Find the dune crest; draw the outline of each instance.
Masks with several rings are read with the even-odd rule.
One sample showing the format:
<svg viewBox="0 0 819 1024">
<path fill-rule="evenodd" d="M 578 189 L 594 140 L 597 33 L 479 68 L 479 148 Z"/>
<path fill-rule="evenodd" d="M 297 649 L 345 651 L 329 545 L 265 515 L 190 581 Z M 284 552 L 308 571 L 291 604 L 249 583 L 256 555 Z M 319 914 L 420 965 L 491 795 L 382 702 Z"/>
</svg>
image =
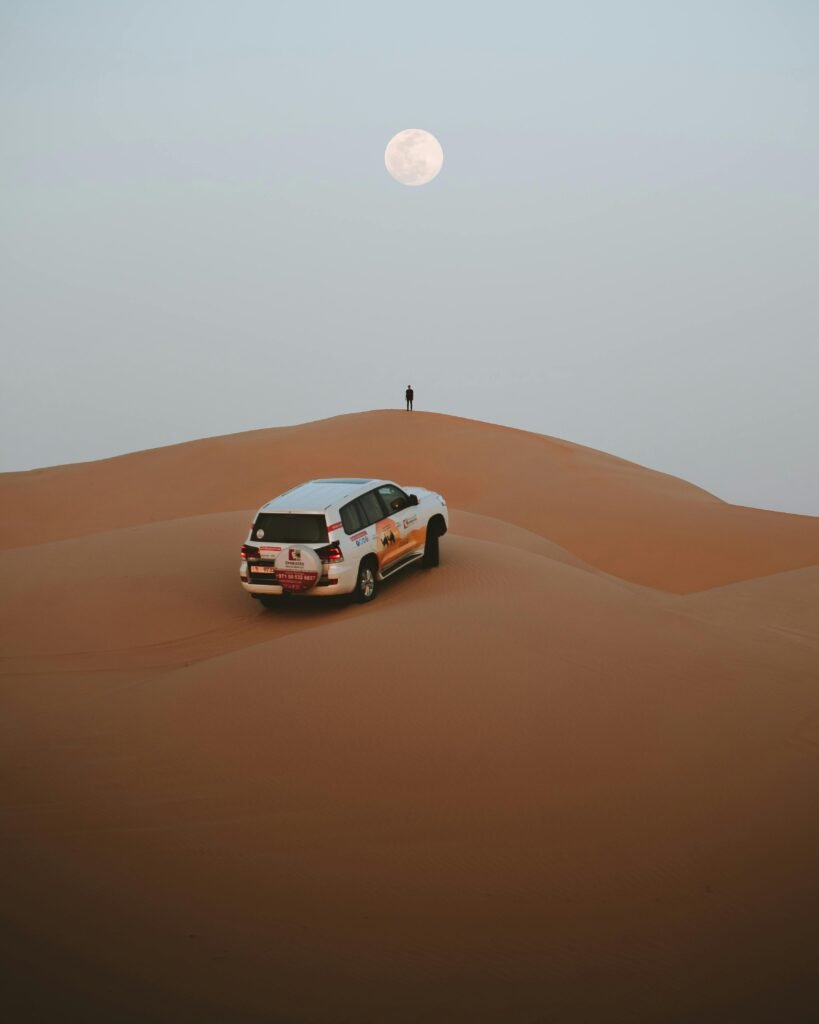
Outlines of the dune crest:
<svg viewBox="0 0 819 1024">
<path fill-rule="evenodd" d="M 498 519 L 541 535 L 595 568 L 645 586 L 681 594 L 819 563 L 819 519 L 729 505 L 689 483 L 587 448 L 527 432 L 439 414 L 379 411 L 348 415 L 292 427 L 273 428 L 166 447 L 95 462 L 0 476 L 3 547 L 20 546 L 153 522 L 258 507 L 264 500 L 306 479 L 331 475 L 378 475 L 407 484 L 420 483 L 445 493 L 451 506 Z"/>
</svg>

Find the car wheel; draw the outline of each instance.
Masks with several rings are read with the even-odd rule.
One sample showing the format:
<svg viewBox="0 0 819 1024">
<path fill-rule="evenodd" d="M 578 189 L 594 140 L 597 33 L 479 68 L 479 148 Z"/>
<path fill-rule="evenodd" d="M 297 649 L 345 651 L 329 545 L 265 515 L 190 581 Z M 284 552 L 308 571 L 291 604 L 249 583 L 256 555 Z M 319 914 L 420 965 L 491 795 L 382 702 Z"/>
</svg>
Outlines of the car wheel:
<svg viewBox="0 0 819 1024">
<path fill-rule="evenodd" d="M 375 598 L 378 588 L 377 571 L 375 563 L 371 558 L 364 558 L 359 565 L 358 574 L 354 593 L 356 600 L 360 603 L 366 603 L 371 601 Z"/>
<path fill-rule="evenodd" d="M 430 568 L 439 566 L 439 528 L 437 522 L 433 521 L 428 525 L 422 563 L 424 568 Z"/>
</svg>

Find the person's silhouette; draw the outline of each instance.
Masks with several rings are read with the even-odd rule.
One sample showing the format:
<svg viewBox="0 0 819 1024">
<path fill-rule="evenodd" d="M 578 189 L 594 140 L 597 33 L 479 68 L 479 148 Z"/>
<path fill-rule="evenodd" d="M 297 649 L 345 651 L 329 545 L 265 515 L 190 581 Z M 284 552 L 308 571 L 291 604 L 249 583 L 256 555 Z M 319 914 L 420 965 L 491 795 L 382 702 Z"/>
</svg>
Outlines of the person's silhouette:
<svg viewBox="0 0 819 1024">
<path fill-rule="evenodd" d="M 408 385 L 405 393 L 406 405 L 406 410 L 411 412 L 413 408 L 414 392 L 412 386 Z"/>
</svg>

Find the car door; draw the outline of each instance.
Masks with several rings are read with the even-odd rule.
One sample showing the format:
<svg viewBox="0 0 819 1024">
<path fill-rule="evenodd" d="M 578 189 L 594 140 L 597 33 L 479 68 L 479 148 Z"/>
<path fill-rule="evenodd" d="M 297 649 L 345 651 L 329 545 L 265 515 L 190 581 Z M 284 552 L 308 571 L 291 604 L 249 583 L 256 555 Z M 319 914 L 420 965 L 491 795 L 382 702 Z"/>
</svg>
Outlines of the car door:
<svg viewBox="0 0 819 1024">
<path fill-rule="evenodd" d="M 358 500 L 366 522 L 374 526 L 374 546 L 379 568 L 383 572 L 400 556 L 401 540 L 400 520 L 387 514 L 387 510 L 376 489 L 361 496 Z"/>
<path fill-rule="evenodd" d="M 361 512 L 362 520 L 366 527 L 367 536 L 372 535 L 372 544 L 380 569 L 385 568 L 390 562 L 390 550 L 394 543 L 390 541 L 389 532 L 386 528 L 384 508 L 375 490 L 371 490 L 360 496 L 356 502 Z"/>
<path fill-rule="evenodd" d="M 419 553 L 423 552 L 426 538 L 426 526 L 428 515 L 419 505 L 418 497 L 410 504 L 410 496 L 398 489 L 404 497 L 405 501 L 397 514 L 401 518 L 402 541 L 405 554 Z"/>
<path fill-rule="evenodd" d="M 387 564 L 395 562 L 406 556 L 417 547 L 417 534 L 415 528 L 418 522 L 417 510 L 409 504 L 409 496 L 393 483 L 381 484 L 376 490 L 380 501 L 384 508 L 386 515 L 383 531 L 379 530 L 380 535 L 387 539 L 380 541 L 382 548 L 387 549 Z"/>
</svg>

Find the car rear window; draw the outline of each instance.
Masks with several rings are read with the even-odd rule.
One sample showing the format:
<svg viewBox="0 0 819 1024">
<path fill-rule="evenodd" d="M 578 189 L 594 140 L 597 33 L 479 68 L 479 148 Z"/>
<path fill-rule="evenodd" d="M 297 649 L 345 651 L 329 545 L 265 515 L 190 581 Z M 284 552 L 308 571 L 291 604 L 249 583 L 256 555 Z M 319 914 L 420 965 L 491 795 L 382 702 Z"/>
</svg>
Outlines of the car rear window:
<svg viewBox="0 0 819 1024">
<path fill-rule="evenodd" d="M 364 525 L 369 525 L 377 522 L 386 516 L 375 492 L 371 491 L 364 494 L 358 500 L 363 512 L 365 521 Z"/>
<path fill-rule="evenodd" d="M 357 502 L 354 501 L 341 508 L 340 512 L 341 518 L 345 531 L 348 535 L 353 534 L 360 530 L 364 525 L 363 517 Z"/>
<path fill-rule="evenodd" d="M 254 539 L 290 543 L 325 543 L 329 540 L 326 520 L 324 516 L 315 514 L 259 513 L 253 527 L 252 534 Z"/>
</svg>

